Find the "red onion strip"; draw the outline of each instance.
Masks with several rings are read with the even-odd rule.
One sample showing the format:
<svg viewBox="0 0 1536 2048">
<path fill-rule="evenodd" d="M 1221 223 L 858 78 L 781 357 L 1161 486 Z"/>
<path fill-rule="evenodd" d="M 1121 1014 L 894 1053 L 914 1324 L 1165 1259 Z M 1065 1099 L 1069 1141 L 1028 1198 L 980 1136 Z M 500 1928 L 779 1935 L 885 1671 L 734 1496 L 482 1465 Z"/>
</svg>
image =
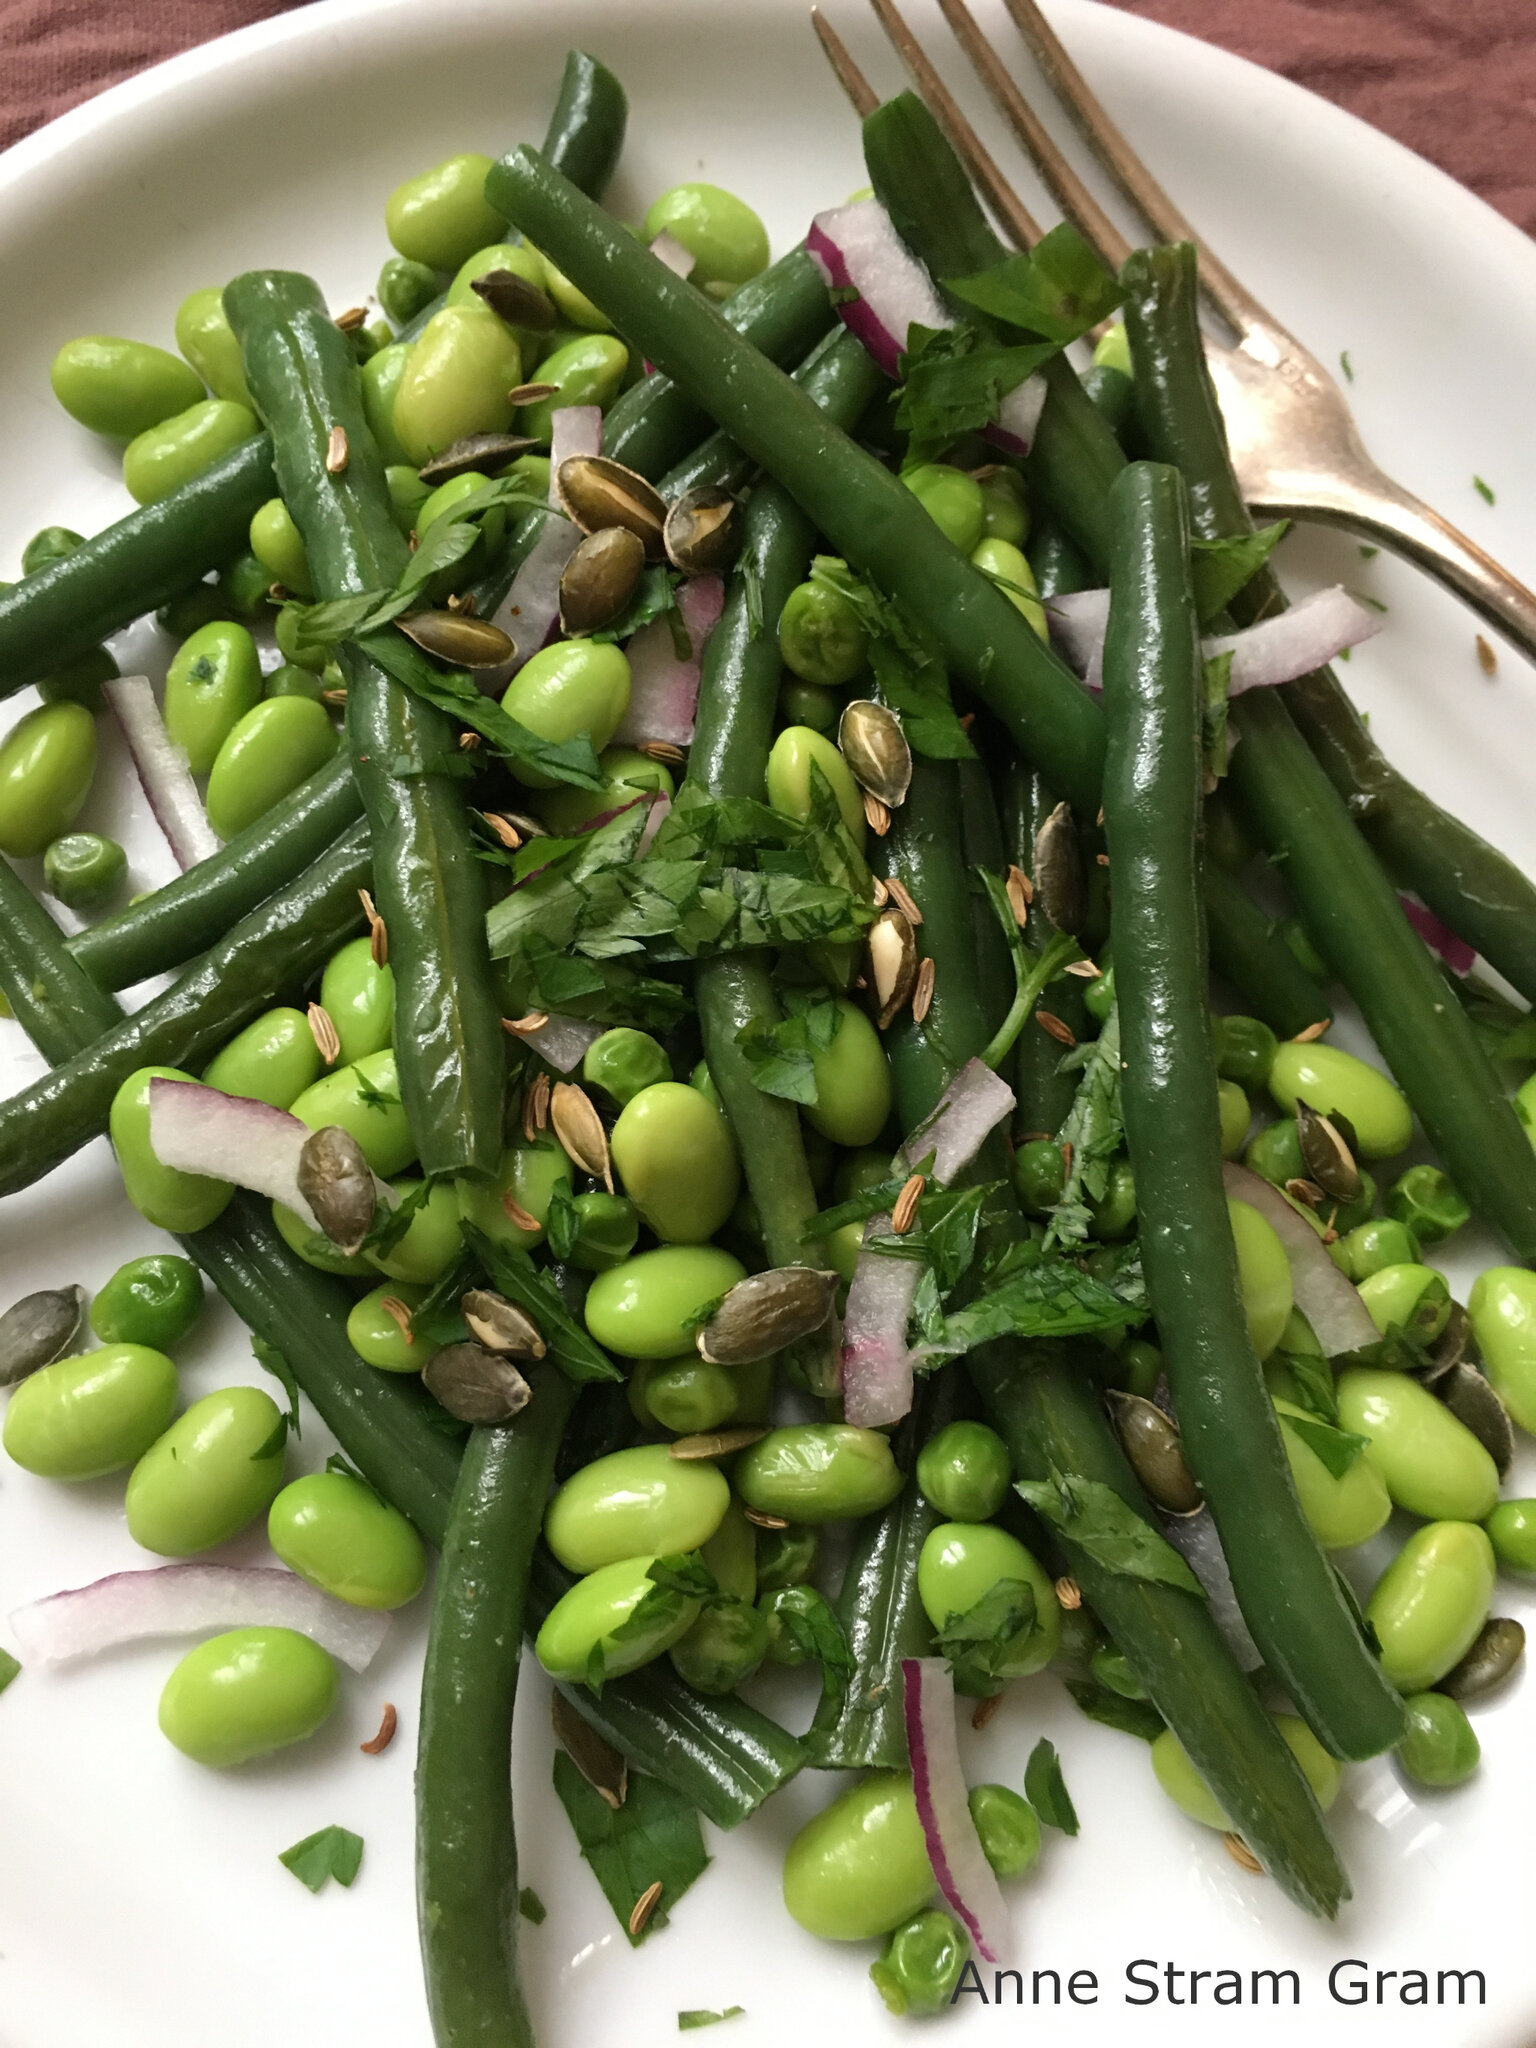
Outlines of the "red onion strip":
<svg viewBox="0 0 1536 2048">
<path fill-rule="evenodd" d="M 969 1809 L 956 1732 L 953 1682 L 943 1659 L 925 1658 L 902 1660 L 904 1717 L 917 1806 L 930 1859 L 941 1892 L 967 1929 L 980 1957 L 989 1963 L 998 1964 L 1009 1945 L 1010 1918 L 995 1874 L 987 1859 Z"/>
<path fill-rule="evenodd" d="M 669 231 L 663 230 L 649 245 L 651 253 L 677 276 L 686 280 L 692 274 L 697 258 Z"/>
<path fill-rule="evenodd" d="M 1339 585 L 1302 598 L 1289 609 L 1231 635 L 1207 637 L 1201 644 L 1205 659 L 1232 654 L 1228 697 L 1287 682 L 1322 666 L 1346 650 L 1376 635 L 1382 622 Z M 1102 688 L 1102 661 L 1110 592 L 1101 588 L 1055 596 L 1044 603 L 1053 639 L 1092 691 Z"/>
<path fill-rule="evenodd" d="M 156 1078 L 149 1087 L 149 1139 L 156 1158 L 167 1167 L 230 1182 L 265 1195 L 296 1212 L 312 1230 L 320 1227 L 297 1184 L 299 1157 L 312 1129 L 290 1113 L 253 1099 L 230 1095 L 200 1083 Z M 399 1195 L 375 1176 L 376 1198 L 394 1208 Z"/>
<path fill-rule="evenodd" d="M 506 597 L 493 615 L 493 622 L 510 636 L 517 650 L 512 660 L 500 669 L 476 671 L 476 682 L 494 692 L 548 641 L 559 619 L 559 584 L 564 568 L 583 538 L 579 527 L 559 514 L 549 513 L 536 540 L 519 567 Z"/>
<path fill-rule="evenodd" d="M 103 685 L 103 693 L 122 730 L 140 782 L 154 816 L 180 869 L 184 872 L 219 850 L 222 843 L 209 823 L 184 753 L 171 741 L 147 676 L 137 675 L 114 678 Z"/>
<path fill-rule="evenodd" d="M 677 589 L 676 600 L 690 644 L 690 656 L 680 659 L 673 641 L 671 624 L 667 618 L 655 619 L 632 636 L 625 649 L 631 672 L 631 702 L 613 736 L 615 744 L 628 745 L 657 741 L 686 747 L 693 738 L 704 647 L 723 610 L 724 586 L 718 575 L 686 579 Z"/>
<path fill-rule="evenodd" d="M 577 456 L 598 456 L 601 452 L 602 412 L 598 406 L 568 406 L 555 409 L 551 416 L 551 434 L 549 504 L 555 511 L 562 510 L 556 483 L 562 462 Z"/>
<path fill-rule="evenodd" d="M 931 1150 L 935 1153 L 932 1178 L 943 1186 L 975 1158 L 987 1136 L 1015 1107 L 1015 1095 L 1005 1082 L 979 1058 L 972 1058 L 956 1073 L 927 1119 L 909 1137 L 903 1147 L 903 1159 L 916 1163 Z"/>
<path fill-rule="evenodd" d="M 1475 948 L 1461 938 L 1434 913 L 1409 895 L 1400 895 L 1400 901 L 1409 922 L 1430 947 L 1454 973 L 1460 976 L 1470 972 L 1478 957 Z"/>
<path fill-rule="evenodd" d="M 1326 1356 L 1332 1357 L 1376 1343 L 1379 1333 L 1356 1288 L 1332 1261 L 1316 1229 L 1270 1182 L 1231 1161 L 1223 1166 L 1224 1183 L 1228 1196 L 1246 1202 L 1261 1214 L 1280 1238 L 1291 1267 L 1294 1303 L 1308 1321 Z"/>
</svg>

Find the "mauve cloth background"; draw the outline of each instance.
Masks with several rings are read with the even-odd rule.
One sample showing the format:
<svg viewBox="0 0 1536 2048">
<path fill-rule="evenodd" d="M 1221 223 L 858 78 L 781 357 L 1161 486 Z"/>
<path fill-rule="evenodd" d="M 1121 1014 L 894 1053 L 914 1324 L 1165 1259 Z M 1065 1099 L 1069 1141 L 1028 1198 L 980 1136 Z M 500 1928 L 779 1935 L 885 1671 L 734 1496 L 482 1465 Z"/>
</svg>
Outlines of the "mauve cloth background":
<svg viewBox="0 0 1536 2048">
<path fill-rule="evenodd" d="M 1530 232 L 1536 228 L 1536 13 L 1529 0 L 1116 0 L 1119 4 L 1244 55 L 1330 98 L 1424 154 Z M 214 35 L 285 10 L 286 0 L 105 0 L 0 0 L 0 148 L 77 102 L 164 57 Z"/>
</svg>

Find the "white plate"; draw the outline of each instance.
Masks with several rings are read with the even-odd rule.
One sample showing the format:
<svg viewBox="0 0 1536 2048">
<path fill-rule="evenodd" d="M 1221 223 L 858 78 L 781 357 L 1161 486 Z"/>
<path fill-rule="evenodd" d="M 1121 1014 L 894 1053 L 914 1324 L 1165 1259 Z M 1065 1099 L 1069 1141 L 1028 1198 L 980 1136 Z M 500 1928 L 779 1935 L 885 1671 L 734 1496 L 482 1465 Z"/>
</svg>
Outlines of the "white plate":
<svg viewBox="0 0 1536 2048">
<path fill-rule="evenodd" d="M 257 263 L 311 270 L 338 307 L 365 297 L 386 254 L 381 202 L 395 182 L 455 150 L 538 139 L 567 45 L 590 47 L 624 79 L 634 110 L 614 207 L 631 215 L 671 182 L 708 175 L 746 195 L 787 248 L 813 212 L 864 182 L 856 130 L 809 34 L 800 0 L 520 0 L 326 0 L 186 55 L 71 114 L 0 159 L 0 275 L 6 280 L 0 572 L 44 522 L 93 530 L 126 509 L 113 455 L 63 417 L 46 388 L 51 352 L 75 332 L 116 330 L 171 344 L 170 318 L 183 295 Z M 419 1607 L 316 1743 L 261 1766 L 218 1777 L 183 1761 L 156 1733 L 155 1700 L 176 1649 L 150 1645 L 59 1676 L 28 1671 L 0 1703 L 0 2039 L 10 2048 L 356 2043 L 417 2048 L 428 2040 L 412 1913 L 410 1784 L 422 1618 Z M 1078 2044 L 1246 2042 L 1516 2048 L 1536 2035 L 1536 1960 L 1519 1891 L 1536 1816 L 1527 1701 L 1519 1684 L 1476 1716 L 1487 1761 L 1473 1787 L 1452 1796 L 1409 1795 L 1385 1763 L 1353 1771 L 1336 1820 L 1359 1896 L 1332 1929 L 1309 1923 L 1161 1800 L 1139 1745 L 1084 1722 L 1052 1680 L 1015 1688 L 983 1738 L 967 1738 L 969 1775 L 1015 1782 L 1039 1733 L 1056 1740 L 1083 1822 L 1077 1842 L 1050 1839 L 1041 1871 L 1013 1896 L 1020 1967 L 1096 1974 L 1044 2020 L 1045 2038 Z M 1240 275 L 1328 361 L 1349 350 L 1356 412 L 1376 454 L 1529 580 L 1536 571 L 1535 250 L 1477 200 L 1395 144 L 1273 76 L 1120 12 L 1060 0 L 1061 25 L 1112 109 Z M 777 1900 L 781 1846 L 831 1784 L 809 1775 L 734 1840 L 710 1833 L 716 1861 L 661 1935 L 633 1954 L 575 1850 L 551 1791 L 544 1686 L 530 1671 L 521 1698 L 515 1772 L 524 1874 L 551 1910 L 522 1940 L 529 1997 L 545 2048 L 672 2042 L 678 2008 L 744 2006 L 721 2048 L 907 2039 L 864 1981 L 870 1951 L 837 1952 L 799 1933 Z M 1294 583 L 1343 579 L 1389 603 L 1387 631 L 1345 669 L 1394 759 L 1530 867 L 1536 864 L 1536 690 L 1524 665 L 1503 650 L 1496 682 L 1478 671 L 1470 616 L 1406 572 L 1319 531 L 1286 546 Z M 100 1280 L 157 1236 L 125 1207 L 101 1143 L 0 1214 L 0 1301 L 40 1284 Z M 0 1608 L 143 1560 L 123 1530 L 120 1482 L 52 1488 L 7 1465 L 0 1475 Z M 1453 1969 L 1485 1972 L 1487 2005 L 1411 2007 L 1334 2002 L 1329 1968 L 1351 1956 L 1379 1970 Z M 1132 2007 L 1125 1969 L 1136 1960 L 1218 1971 L 1294 1967 L 1301 2007 L 1218 2009 L 1214 1977 Z M 275 1861 L 279 1849 L 335 1820 L 368 1842 L 358 1885 L 311 1898 Z M 261 1377 L 232 1318 L 219 1309 L 187 1348 L 186 1390 Z M 166 877 L 167 860 L 141 819 L 125 819 L 120 763 L 107 763 L 83 824 L 129 831 L 137 887 Z M 970 2001 L 945 2038 L 1013 2040 L 1040 2015 Z M 12 1088 L 40 1070 L 15 1026 L 0 1026 L 0 1077 Z M 840 10 L 876 78 L 891 90 L 896 68 L 853 8 Z M 358 1754 L 388 1696 L 401 1708 L 400 1736 L 382 1759 Z M 297 1462 L 313 1470 L 329 1447 L 312 1423 Z M 1501 1586 L 1500 1607 L 1523 1615 L 1527 1597 Z M 1009 50 L 1000 6 L 983 15 Z"/>
</svg>

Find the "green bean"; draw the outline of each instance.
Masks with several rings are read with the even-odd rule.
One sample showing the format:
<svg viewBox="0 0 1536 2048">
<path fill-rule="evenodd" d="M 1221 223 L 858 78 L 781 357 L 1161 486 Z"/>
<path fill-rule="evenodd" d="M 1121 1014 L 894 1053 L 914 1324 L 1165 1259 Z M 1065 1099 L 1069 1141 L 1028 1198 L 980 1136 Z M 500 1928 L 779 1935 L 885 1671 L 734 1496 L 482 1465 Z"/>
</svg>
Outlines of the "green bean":
<svg viewBox="0 0 1536 2048">
<path fill-rule="evenodd" d="M 578 50 L 568 51 L 560 88 L 542 146 L 542 153 L 553 167 L 592 197 L 600 199 L 613 173 L 622 148 L 627 120 L 627 98 L 617 78 L 601 62 Z"/>
<path fill-rule="evenodd" d="M 1064 1051 L 1058 1041 L 1030 1022 L 1017 1040 L 1013 1081 L 1017 1102 L 1015 1136 L 1057 1133 L 1071 1107 L 1075 1091 L 1075 1076 L 1060 1070 Z M 1034 878 L 1036 835 L 1058 804 L 1056 794 L 1038 772 L 1014 758 L 1005 768 L 1002 788 L 1006 850 L 1010 862 Z M 1052 988 L 1048 1007 L 1080 1040 L 1090 1034 L 1081 981 L 1065 977 Z M 1038 894 L 1030 911 L 1030 937 L 1042 946 L 1056 931 Z"/>
<path fill-rule="evenodd" d="M 121 1017 L 118 1005 L 65 949 L 52 919 L 9 863 L 0 861 L 0 986 L 20 1024 L 47 1060 L 68 1059 L 80 1038 L 88 1040 L 112 1029 Z"/>
</svg>

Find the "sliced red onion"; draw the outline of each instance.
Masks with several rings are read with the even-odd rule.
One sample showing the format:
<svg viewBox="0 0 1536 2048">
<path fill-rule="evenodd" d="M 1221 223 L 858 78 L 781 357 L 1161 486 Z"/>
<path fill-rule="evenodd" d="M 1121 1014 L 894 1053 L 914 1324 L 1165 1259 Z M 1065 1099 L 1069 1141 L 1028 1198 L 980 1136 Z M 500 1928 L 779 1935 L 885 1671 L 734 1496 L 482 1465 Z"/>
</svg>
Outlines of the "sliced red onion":
<svg viewBox="0 0 1536 2048">
<path fill-rule="evenodd" d="M 1102 688 L 1102 658 L 1108 618 L 1110 592 L 1106 587 L 1055 595 L 1043 601 L 1052 640 L 1078 675 L 1094 689 Z"/>
<path fill-rule="evenodd" d="M 1205 1590 L 1212 1615 L 1243 1671 L 1256 1670 L 1263 1660 L 1241 1612 L 1229 1570 L 1211 1514 L 1208 1510 L 1192 1516 L 1162 1518 L 1165 1536 L 1184 1557 Z"/>
<path fill-rule="evenodd" d="M 999 402 L 997 421 L 983 429 L 983 438 L 1009 452 L 1023 457 L 1029 453 L 1047 394 L 1047 385 L 1044 376 L 1036 372 L 1004 394 Z"/>
<path fill-rule="evenodd" d="M 696 260 L 695 256 L 671 232 L 663 230 L 649 245 L 651 253 L 678 277 L 686 280 L 692 273 Z"/>
<path fill-rule="evenodd" d="M 1237 633 L 1203 639 L 1202 652 L 1207 660 L 1229 652 L 1232 656 L 1228 696 L 1287 682 L 1325 665 L 1341 652 L 1376 635 L 1382 622 L 1340 586 L 1308 595 L 1285 611 Z M 1102 662 L 1110 595 L 1108 589 L 1095 589 L 1051 597 L 1044 604 L 1054 641 L 1091 690 L 1102 689 Z"/>
<path fill-rule="evenodd" d="M 676 600 L 692 649 L 687 660 L 679 658 L 668 619 L 656 619 L 633 635 L 625 647 L 631 674 L 630 704 L 613 737 L 615 744 L 632 746 L 657 741 L 685 747 L 693 738 L 704 647 L 723 610 L 724 584 L 717 575 L 686 579 L 677 589 Z"/>
<path fill-rule="evenodd" d="M 557 513 L 561 508 L 557 487 L 557 479 L 561 463 L 576 456 L 596 456 L 601 454 L 602 412 L 598 406 L 568 406 L 555 409 L 551 415 L 551 432 L 549 504 Z"/>
<path fill-rule="evenodd" d="M 520 1033 L 521 1042 L 531 1047 L 549 1064 L 566 1073 L 572 1072 L 582 1061 L 588 1049 L 607 1027 L 552 1012 L 544 1024 L 533 1030 Z"/>
<path fill-rule="evenodd" d="M 662 792 L 656 792 L 652 795 L 649 814 L 636 849 L 636 859 L 643 858 L 649 850 L 672 807 L 672 800 Z"/>
<path fill-rule="evenodd" d="M 282 1626 L 306 1635 L 357 1672 L 366 1671 L 389 1631 L 389 1615 L 343 1603 L 289 1571 L 271 1567 L 243 1567 L 214 1563 L 184 1563 L 112 1574 L 89 1585 L 37 1600 L 13 1612 L 9 1619 L 25 1660 L 48 1665 L 94 1655 L 123 1643 L 159 1636 L 185 1635 L 245 1626 Z"/>
<path fill-rule="evenodd" d="M 1475 948 L 1462 939 L 1433 912 L 1413 897 L 1403 894 L 1398 898 L 1409 921 L 1426 943 L 1458 977 L 1469 973 L 1478 957 Z"/>
<path fill-rule="evenodd" d="M 958 1747 L 953 1682 L 945 1661 L 936 1657 L 902 1660 L 904 1717 L 917 1806 L 931 1863 L 942 1894 L 967 1929 L 981 1959 L 998 1964 L 1010 1945 L 1010 1918 L 995 1874 L 987 1859 L 969 1807 Z"/>
<path fill-rule="evenodd" d="M 935 1153 L 932 1177 L 943 1186 L 974 1160 L 987 1136 L 1015 1106 L 1015 1095 L 1005 1082 L 979 1058 L 972 1058 L 956 1073 L 927 1119 L 910 1135 L 903 1147 L 903 1159 L 916 1163 L 931 1150 Z"/>
<path fill-rule="evenodd" d="M 149 1087 L 149 1137 L 151 1150 L 164 1166 L 225 1181 L 259 1192 L 295 1211 L 312 1230 L 320 1227 L 298 1186 L 299 1159 L 311 1129 L 295 1116 L 254 1099 L 230 1095 L 197 1082 L 154 1079 Z M 400 1197 L 375 1176 L 376 1197 L 393 1208 Z"/>
<path fill-rule="evenodd" d="M 476 682 L 494 692 L 549 640 L 559 618 L 559 585 L 563 570 L 583 538 L 580 528 L 561 515 L 552 512 L 544 521 L 541 532 L 518 569 L 508 593 L 493 615 L 493 622 L 511 637 L 517 650 L 512 660 L 499 669 L 476 671 Z"/>
<path fill-rule="evenodd" d="M 842 1380 L 845 1420 L 857 1427 L 881 1427 L 898 1421 L 911 1410 L 914 1392 L 915 1354 L 908 1344 L 908 1325 L 923 1269 L 921 1261 L 870 1249 L 878 1241 L 893 1242 L 889 1212 L 868 1219 L 844 1313 Z"/>
<path fill-rule="evenodd" d="M 222 843 L 210 824 L 183 751 L 170 739 L 148 678 L 142 674 L 114 678 L 103 685 L 103 693 L 123 732 L 137 774 L 155 818 L 182 872 L 219 850 Z"/>
<path fill-rule="evenodd" d="M 1228 1196 L 1247 1202 L 1269 1222 L 1284 1246 L 1291 1268 L 1294 1303 L 1308 1321 L 1326 1356 L 1332 1357 L 1376 1343 L 1379 1333 L 1356 1288 L 1333 1262 L 1315 1228 L 1272 1183 L 1230 1160 L 1223 1165 L 1223 1178 Z"/>
</svg>

